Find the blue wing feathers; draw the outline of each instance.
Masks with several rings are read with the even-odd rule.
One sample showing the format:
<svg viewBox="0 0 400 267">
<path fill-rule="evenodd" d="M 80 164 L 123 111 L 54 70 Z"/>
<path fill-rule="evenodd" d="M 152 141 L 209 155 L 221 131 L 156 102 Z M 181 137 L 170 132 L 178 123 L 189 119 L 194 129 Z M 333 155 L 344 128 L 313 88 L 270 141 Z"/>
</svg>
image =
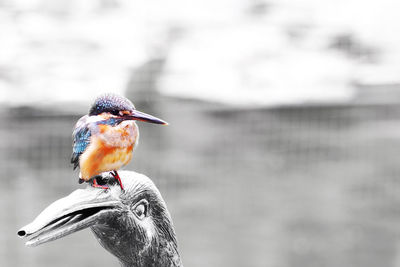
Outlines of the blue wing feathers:
<svg viewBox="0 0 400 267">
<path fill-rule="evenodd" d="M 79 159 L 81 155 L 85 150 L 89 144 L 90 142 L 90 138 L 91 134 L 90 129 L 86 126 L 88 125 L 81 125 L 84 127 L 76 127 L 73 133 L 73 151 L 71 159 L 71 163 L 74 164 L 74 169 L 76 169 L 79 165 Z"/>
</svg>

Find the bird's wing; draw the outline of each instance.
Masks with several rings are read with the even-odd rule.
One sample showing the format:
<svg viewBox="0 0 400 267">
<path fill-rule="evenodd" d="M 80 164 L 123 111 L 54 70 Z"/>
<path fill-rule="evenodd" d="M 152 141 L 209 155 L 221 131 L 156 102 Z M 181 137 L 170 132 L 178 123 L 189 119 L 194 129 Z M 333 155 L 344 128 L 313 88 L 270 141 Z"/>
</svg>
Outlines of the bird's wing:
<svg viewBox="0 0 400 267">
<path fill-rule="evenodd" d="M 88 117 L 87 115 L 79 119 L 74 128 L 72 136 L 73 138 L 73 151 L 71 159 L 71 163 L 74 164 L 74 169 L 76 169 L 79 165 L 79 159 L 81 155 L 85 150 L 89 144 L 90 142 L 91 132 L 89 127 L 89 123 L 87 121 Z"/>
</svg>

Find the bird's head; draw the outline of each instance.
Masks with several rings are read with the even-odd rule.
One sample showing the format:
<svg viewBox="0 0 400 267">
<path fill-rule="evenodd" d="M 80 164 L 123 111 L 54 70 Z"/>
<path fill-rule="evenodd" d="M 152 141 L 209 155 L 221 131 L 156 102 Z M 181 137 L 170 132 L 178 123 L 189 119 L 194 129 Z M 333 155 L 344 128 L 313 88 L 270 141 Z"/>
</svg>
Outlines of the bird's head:
<svg viewBox="0 0 400 267">
<path fill-rule="evenodd" d="M 106 119 L 115 119 L 123 121 L 124 120 L 135 120 L 158 124 L 167 125 L 168 123 L 158 118 L 140 111 L 136 110 L 132 102 L 128 99 L 122 96 L 110 93 L 104 94 L 96 98 L 89 111 L 89 116 L 96 116 L 100 115 Z"/>
<path fill-rule="evenodd" d="M 28 239 L 26 246 L 35 246 L 58 239 L 83 229 L 90 227 L 101 245 L 118 258 L 123 266 L 181 266 L 180 258 L 177 249 L 177 243 L 170 215 L 160 193 L 151 180 L 145 176 L 134 172 L 126 171 L 121 171 L 120 175 L 126 191 L 122 193 L 117 184 L 111 184 L 109 190 L 96 189 L 90 186 L 84 189 L 78 189 L 69 195 L 54 202 L 39 214 L 35 220 L 18 231 L 18 236 Z"/>
</svg>

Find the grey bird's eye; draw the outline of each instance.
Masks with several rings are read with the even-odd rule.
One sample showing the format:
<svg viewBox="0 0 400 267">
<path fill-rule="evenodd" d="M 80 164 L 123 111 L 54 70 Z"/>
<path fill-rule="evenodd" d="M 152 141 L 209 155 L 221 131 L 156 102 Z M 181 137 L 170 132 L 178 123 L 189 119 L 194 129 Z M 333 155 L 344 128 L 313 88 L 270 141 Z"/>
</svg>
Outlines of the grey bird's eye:
<svg viewBox="0 0 400 267">
<path fill-rule="evenodd" d="M 147 216 L 148 206 L 148 202 L 144 200 L 142 201 L 141 201 L 135 206 L 133 212 L 134 210 L 135 215 L 140 219 L 142 219 L 146 217 Z"/>
</svg>

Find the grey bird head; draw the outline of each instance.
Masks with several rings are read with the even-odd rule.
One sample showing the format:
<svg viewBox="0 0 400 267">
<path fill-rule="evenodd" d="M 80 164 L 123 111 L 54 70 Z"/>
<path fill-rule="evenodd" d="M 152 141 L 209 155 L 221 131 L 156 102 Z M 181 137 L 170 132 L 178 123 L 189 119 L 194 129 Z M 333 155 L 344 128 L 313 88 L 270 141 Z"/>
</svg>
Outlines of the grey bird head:
<svg viewBox="0 0 400 267">
<path fill-rule="evenodd" d="M 144 175 L 128 171 L 121 171 L 120 176 L 125 186 L 125 193 L 121 193 L 118 184 L 111 185 L 109 190 L 96 189 L 89 186 L 84 189 L 79 189 L 53 203 L 40 213 L 34 221 L 20 229 L 17 234 L 22 238 L 27 238 L 26 246 L 35 246 L 58 239 L 83 229 L 90 227 L 101 245 L 118 258 L 123 266 L 182 266 L 177 248 L 177 242 L 171 218 L 160 193 L 151 180 Z"/>
</svg>

